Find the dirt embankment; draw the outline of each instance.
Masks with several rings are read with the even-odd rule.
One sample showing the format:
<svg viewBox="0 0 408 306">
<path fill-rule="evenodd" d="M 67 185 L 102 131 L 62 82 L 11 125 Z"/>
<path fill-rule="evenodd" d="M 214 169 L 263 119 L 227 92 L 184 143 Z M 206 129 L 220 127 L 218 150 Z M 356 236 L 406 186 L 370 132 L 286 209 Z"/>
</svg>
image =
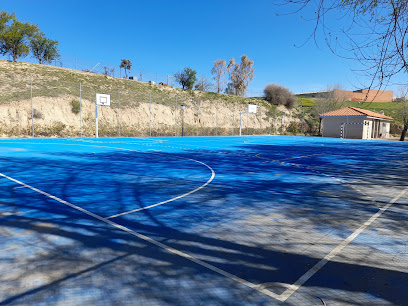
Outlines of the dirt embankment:
<svg viewBox="0 0 408 306">
<path fill-rule="evenodd" d="M 81 135 L 85 137 L 95 136 L 95 106 L 93 101 L 97 92 L 111 95 L 111 107 L 99 107 L 99 136 L 117 136 L 120 128 L 120 136 L 161 136 L 181 135 L 182 122 L 184 117 L 184 135 L 238 135 L 240 125 L 240 114 L 245 112 L 248 104 L 258 104 L 257 114 L 242 114 L 242 133 L 246 135 L 279 133 L 281 124 L 287 126 L 292 119 L 290 113 L 283 108 L 275 109 L 259 98 L 242 97 L 205 92 L 178 89 L 165 86 L 151 85 L 141 82 L 53 66 L 0 60 L 0 134 L 4 137 L 30 137 L 32 133 L 32 119 L 34 123 L 34 134 L 38 137 L 77 137 Z M 71 103 L 78 104 L 81 99 L 82 113 L 75 112 Z M 32 118 L 31 94 L 34 114 Z M 180 104 L 185 105 L 184 112 Z M 280 116 L 284 111 L 285 117 Z"/>
<path fill-rule="evenodd" d="M 184 131 L 185 135 L 197 135 L 197 130 L 199 135 L 230 135 L 239 133 L 240 119 L 240 113 L 246 112 L 246 105 L 237 103 L 219 102 L 203 100 L 199 101 L 182 102 L 186 106 L 183 112 L 179 104 L 176 111 L 175 103 L 168 105 L 156 103 L 140 103 L 136 106 L 119 109 L 117 106 L 107 107 L 98 107 L 99 129 L 99 136 L 117 136 L 120 128 L 121 136 L 150 136 L 150 129 L 153 136 L 162 136 L 181 135 L 181 131 L 184 112 Z M 95 134 L 95 104 L 88 100 L 82 99 L 82 112 L 75 114 L 72 109 L 72 101 L 79 98 L 69 95 L 57 97 L 33 97 L 34 123 L 34 134 L 39 137 L 80 137 L 82 116 L 82 136 L 92 138 Z M 31 100 L 23 100 L 0 105 L 0 130 L 2 137 L 28 137 L 32 135 L 31 124 Z M 268 134 L 280 131 L 281 123 L 285 126 L 292 120 L 288 112 L 282 119 L 280 114 L 283 109 L 276 113 L 258 104 L 258 112 L 254 114 L 242 114 L 242 134 Z"/>
</svg>

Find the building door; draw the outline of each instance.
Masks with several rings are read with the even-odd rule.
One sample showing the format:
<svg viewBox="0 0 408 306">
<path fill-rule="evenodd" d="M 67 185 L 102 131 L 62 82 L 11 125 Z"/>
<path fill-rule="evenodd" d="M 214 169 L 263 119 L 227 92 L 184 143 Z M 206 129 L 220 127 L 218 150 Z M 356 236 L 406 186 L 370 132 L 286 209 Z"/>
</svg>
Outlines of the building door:
<svg viewBox="0 0 408 306">
<path fill-rule="evenodd" d="M 379 134 L 380 124 L 379 120 L 373 120 L 372 134 L 372 138 L 379 138 Z"/>
</svg>

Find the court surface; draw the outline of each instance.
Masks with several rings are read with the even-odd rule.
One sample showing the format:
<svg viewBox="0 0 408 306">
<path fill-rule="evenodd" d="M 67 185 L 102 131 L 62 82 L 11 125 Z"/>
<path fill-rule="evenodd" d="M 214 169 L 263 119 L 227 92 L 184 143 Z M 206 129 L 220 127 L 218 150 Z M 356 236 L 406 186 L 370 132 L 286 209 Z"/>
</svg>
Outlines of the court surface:
<svg viewBox="0 0 408 306">
<path fill-rule="evenodd" d="M 0 145 L 0 304 L 45 304 L 76 305 L 80 304 L 185 305 L 335 305 L 347 304 L 370 305 L 402 305 L 408 301 L 408 149 L 407 144 L 396 142 L 352 140 L 280 136 L 243 137 L 104 138 L 100 139 L 3 139 Z"/>
</svg>

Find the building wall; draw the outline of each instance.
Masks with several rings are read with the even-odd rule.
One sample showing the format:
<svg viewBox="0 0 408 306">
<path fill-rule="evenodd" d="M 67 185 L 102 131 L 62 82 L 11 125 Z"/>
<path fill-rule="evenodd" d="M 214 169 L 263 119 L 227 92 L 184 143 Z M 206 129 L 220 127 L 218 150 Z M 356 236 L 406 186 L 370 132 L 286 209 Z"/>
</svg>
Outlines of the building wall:
<svg viewBox="0 0 408 306">
<path fill-rule="evenodd" d="M 359 123 L 357 124 L 344 124 L 344 138 L 351 139 L 361 139 L 363 138 L 364 122 L 365 116 L 357 117 L 350 117 L 342 116 L 340 117 L 328 117 L 322 118 L 322 133 L 323 137 L 329 137 L 340 138 L 341 126 L 342 123 Z"/>
<path fill-rule="evenodd" d="M 340 138 L 341 126 L 342 123 L 349 123 L 344 125 L 343 138 L 348 139 L 362 139 L 385 138 L 389 138 L 390 126 L 390 122 L 367 118 L 362 116 L 360 117 L 352 117 L 343 116 L 339 117 L 328 117 L 322 118 L 322 137 L 329 137 Z M 349 124 L 351 123 L 359 123 L 357 124 Z"/>
<path fill-rule="evenodd" d="M 390 126 L 390 122 L 387 122 L 384 121 L 380 122 L 379 134 L 379 138 L 389 138 Z"/>
<path fill-rule="evenodd" d="M 352 101 L 363 102 L 361 101 L 376 102 L 392 102 L 393 98 L 393 91 L 384 91 L 372 90 L 368 91 L 367 89 L 361 89 L 363 90 L 354 91 Z M 367 100 L 366 98 L 367 95 Z"/>
<path fill-rule="evenodd" d="M 373 121 L 372 119 L 368 119 L 368 118 L 363 121 L 366 123 L 363 127 L 362 139 L 372 139 L 372 135 Z"/>
<path fill-rule="evenodd" d="M 327 99 L 335 99 L 339 101 L 350 101 L 361 102 L 365 101 L 372 102 L 393 102 L 393 91 L 387 91 L 369 90 L 365 89 L 354 91 L 348 91 L 336 89 L 328 92 L 320 92 L 299 94 L 296 96 L 301 97 L 326 98 Z"/>
</svg>

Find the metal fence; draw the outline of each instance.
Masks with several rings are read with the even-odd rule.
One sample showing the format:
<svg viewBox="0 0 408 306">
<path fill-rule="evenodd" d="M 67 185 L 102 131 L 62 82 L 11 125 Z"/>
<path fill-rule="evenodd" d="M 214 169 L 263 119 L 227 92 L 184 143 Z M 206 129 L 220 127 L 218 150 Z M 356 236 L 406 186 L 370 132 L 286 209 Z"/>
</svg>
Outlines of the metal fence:
<svg viewBox="0 0 408 306">
<path fill-rule="evenodd" d="M 95 121 L 96 109 L 98 113 L 98 137 L 119 137 L 142 136 L 148 137 L 167 136 L 238 136 L 241 129 L 241 135 L 270 135 L 285 134 L 285 127 L 287 123 L 286 113 L 259 104 L 257 114 L 250 114 L 246 112 L 248 103 L 240 102 L 233 103 L 222 100 L 202 99 L 171 89 L 152 86 L 150 90 L 135 90 L 131 88 L 117 88 L 109 87 L 106 82 L 99 84 L 79 83 L 57 79 L 44 85 L 42 81 L 31 78 L 28 82 L 19 83 L 18 88 L 0 93 L 0 107 L 7 108 L 7 116 L 0 118 L 2 134 L 13 137 L 95 137 L 96 125 Z M 111 106 L 95 106 L 95 93 L 102 93 L 111 95 Z"/>
</svg>

